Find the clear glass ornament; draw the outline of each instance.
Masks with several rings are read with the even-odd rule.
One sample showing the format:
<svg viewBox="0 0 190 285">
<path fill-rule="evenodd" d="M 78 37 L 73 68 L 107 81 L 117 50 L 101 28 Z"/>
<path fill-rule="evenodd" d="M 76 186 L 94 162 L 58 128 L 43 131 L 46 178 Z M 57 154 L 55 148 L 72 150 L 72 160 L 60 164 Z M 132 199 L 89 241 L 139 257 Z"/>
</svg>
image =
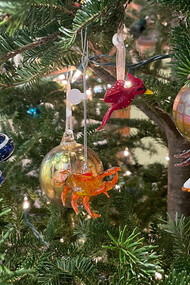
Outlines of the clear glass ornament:
<svg viewBox="0 0 190 285">
<path fill-rule="evenodd" d="M 65 177 L 61 172 L 67 170 L 71 173 L 82 173 L 84 166 L 84 146 L 77 143 L 73 138 L 73 136 L 64 134 L 62 139 L 61 144 L 52 149 L 44 158 L 41 164 L 40 171 L 40 184 L 42 190 L 51 201 L 57 204 L 62 205 L 61 194 L 64 188 L 63 182 Z M 91 170 L 93 175 L 98 175 L 103 173 L 103 167 L 101 162 L 98 156 L 92 149 L 88 148 L 87 157 L 87 165 L 89 170 Z M 70 208 L 70 197 L 69 192 L 66 199 L 66 206 Z"/>
</svg>

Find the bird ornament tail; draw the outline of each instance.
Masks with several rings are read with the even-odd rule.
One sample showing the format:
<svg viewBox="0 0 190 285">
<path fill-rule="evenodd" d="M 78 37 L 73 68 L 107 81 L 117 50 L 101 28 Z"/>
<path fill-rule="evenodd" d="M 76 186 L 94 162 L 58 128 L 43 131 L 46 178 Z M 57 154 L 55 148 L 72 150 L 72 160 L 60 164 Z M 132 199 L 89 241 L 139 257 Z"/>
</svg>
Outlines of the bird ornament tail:
<svg viewBox="0 0 190 285">
<path fill-rule="evenodd" d="M 114 110 L 112 107 L 112 105 L 107 111 L 103 118 L 101 126 L 97 129 L 100 130 L 102 129 L 100 128 L 103 128 L 109 119 Z"/>
</svg>

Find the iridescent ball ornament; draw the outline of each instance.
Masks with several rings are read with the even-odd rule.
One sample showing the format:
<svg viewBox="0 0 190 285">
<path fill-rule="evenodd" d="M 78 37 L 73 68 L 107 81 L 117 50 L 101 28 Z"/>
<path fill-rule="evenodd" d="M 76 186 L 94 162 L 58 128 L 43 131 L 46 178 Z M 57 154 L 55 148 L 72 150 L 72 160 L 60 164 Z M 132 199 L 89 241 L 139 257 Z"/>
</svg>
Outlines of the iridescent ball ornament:
<svg viewBox="0 0 190 285">
<path fill-rule="evenodd" d="M 65 186 L 63 182 L 64 182 L 66 177 L 64 173 L 67 171 L 71 174 L 82 173 L 84 165 L 84 146 L 73 141 L 68 142 L 62 141 L 61 144 L 52 149 L 44 158 L 41 164 L 40 171 L 40 184 L 42 190 L 51 201 L 59 205 L 62 205 L 61 195 L 63 191 Z M 87 161 L 88 168 L 92 173 L 92 175 L 98 175 L 103 173 L 103 167 L 101 162 L 98 156 L 92 149 L 88 148 Z M 65 204 L 67 207 L 71 207 L 71 197 L 68 195 L 66 199 Z"/>
<path fill-rule="evenodd" d="M 190 87 L 189 87 L 185 85 L 182 88 L 179 92 L 175 99 L 173 107 L 173 115 L 175 123 L 176 126 L 181 135 L 187 139 L 189 142 L 190 140 Z"/>
<path fill-rule="evenodd" d="M 6 135 L 2 133 L 0 133 L 0 162 L 4 162 L 5 161 L 10 157 L 14 150 L 14 144 L 11 138 L 10 138 Z"/>
</svg>

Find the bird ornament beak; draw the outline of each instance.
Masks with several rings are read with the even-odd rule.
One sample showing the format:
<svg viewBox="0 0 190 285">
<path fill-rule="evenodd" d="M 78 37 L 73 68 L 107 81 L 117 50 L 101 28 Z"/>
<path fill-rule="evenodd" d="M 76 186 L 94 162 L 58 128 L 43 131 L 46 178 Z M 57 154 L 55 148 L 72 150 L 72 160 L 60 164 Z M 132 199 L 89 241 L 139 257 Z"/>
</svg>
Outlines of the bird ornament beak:
<svg viewBox="0 0 190 285">
<path fill-rule="evenodd" d="M 144 84 L 142 80 L 132 75 L 128 72 L 127 71 L 127 76 L 129 81 L 131 82 L 132 86 L 143 86 Z M 150 94 L 150 95 L 154 94 L 151 90 L 147 89 L 146 90 L 144 94 Z"/>
<path fill-rule="evenodd" d="M 146 92 L 145 90 L 144 94 L 153 95 L 155 93 L 151 91 L 152 90 L 146 89 Z"/>
</svg>

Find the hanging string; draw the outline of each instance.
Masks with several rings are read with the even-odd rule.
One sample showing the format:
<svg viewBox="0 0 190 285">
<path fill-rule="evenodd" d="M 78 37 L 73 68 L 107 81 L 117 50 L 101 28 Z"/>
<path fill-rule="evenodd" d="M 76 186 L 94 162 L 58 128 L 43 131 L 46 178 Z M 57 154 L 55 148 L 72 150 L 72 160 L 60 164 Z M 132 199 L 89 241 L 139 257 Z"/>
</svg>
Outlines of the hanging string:
<svg viewBox="0 0 190 285">
<path fill-rule="evenodd" d="M 124 36 L 123 29 L 123 27 L 122 26 L 119 30 L 118 28 L 116 43 L 113 44 L 117 47 L 116 58 L 116 66 L 117 80 L 125 80 L 125 67 L 126 53 L 126 49 L 124 44 L 124 40 L 126 36 Z"/>
<path fill-rule="evenodd" d="M 29 221 L 28 216 L 28 210 L 25 209 L 24 212 L 24 220 L 25 222 L 30 228 L 36 237 L 41 240 L 43 244 L 47 247 L 49 247 L 49 244 L 45 241 L 44 236 L 37 231 L 32 223 Z"/>
<path fill-rule="evenodd" d="M 30 204 L 26 195 L 25 195 L 23 204 L 24 216 L 24 221 L 30 228 L 36 237 L 41 240 L 43 244 L 47 247 L 49 247 L 49 244 L 45 241 L 44 236 L 37 231 L 34 226 L 29 220 L 29 217 L 28 216 Z"/>
<path fill-rule="evenodd" d="M 66 78 L 67 80 L 66 98 L 66 116 L 65 131 L 63 136 L 64 138 L 64 140 L 70 140 L 68 141 L 74 140 L 73 128 L 72 117 L 72 111 L 71 104 L 68 99 L 68 95 L 71 89 L 71 83 L 72 72 L 72 68 L 68 69 Z"/>
<path fill-rule="evenodd" d="M 88 64 L 88 49 L 87 32 L 87 27 L 85 28 L 84 37 L 83 35 L 83 31 L 81 31 L 81 39 L 82 55 L 82 59 L 83 77 L 83 92 L 85 95 L 85 99 L 83 100 L 84 108 L 84 166 L 83 170 L 85 170 L 88 168 L 87 161 L 87 118 L 86 101 L 86 68 Z"/>
</svg>

